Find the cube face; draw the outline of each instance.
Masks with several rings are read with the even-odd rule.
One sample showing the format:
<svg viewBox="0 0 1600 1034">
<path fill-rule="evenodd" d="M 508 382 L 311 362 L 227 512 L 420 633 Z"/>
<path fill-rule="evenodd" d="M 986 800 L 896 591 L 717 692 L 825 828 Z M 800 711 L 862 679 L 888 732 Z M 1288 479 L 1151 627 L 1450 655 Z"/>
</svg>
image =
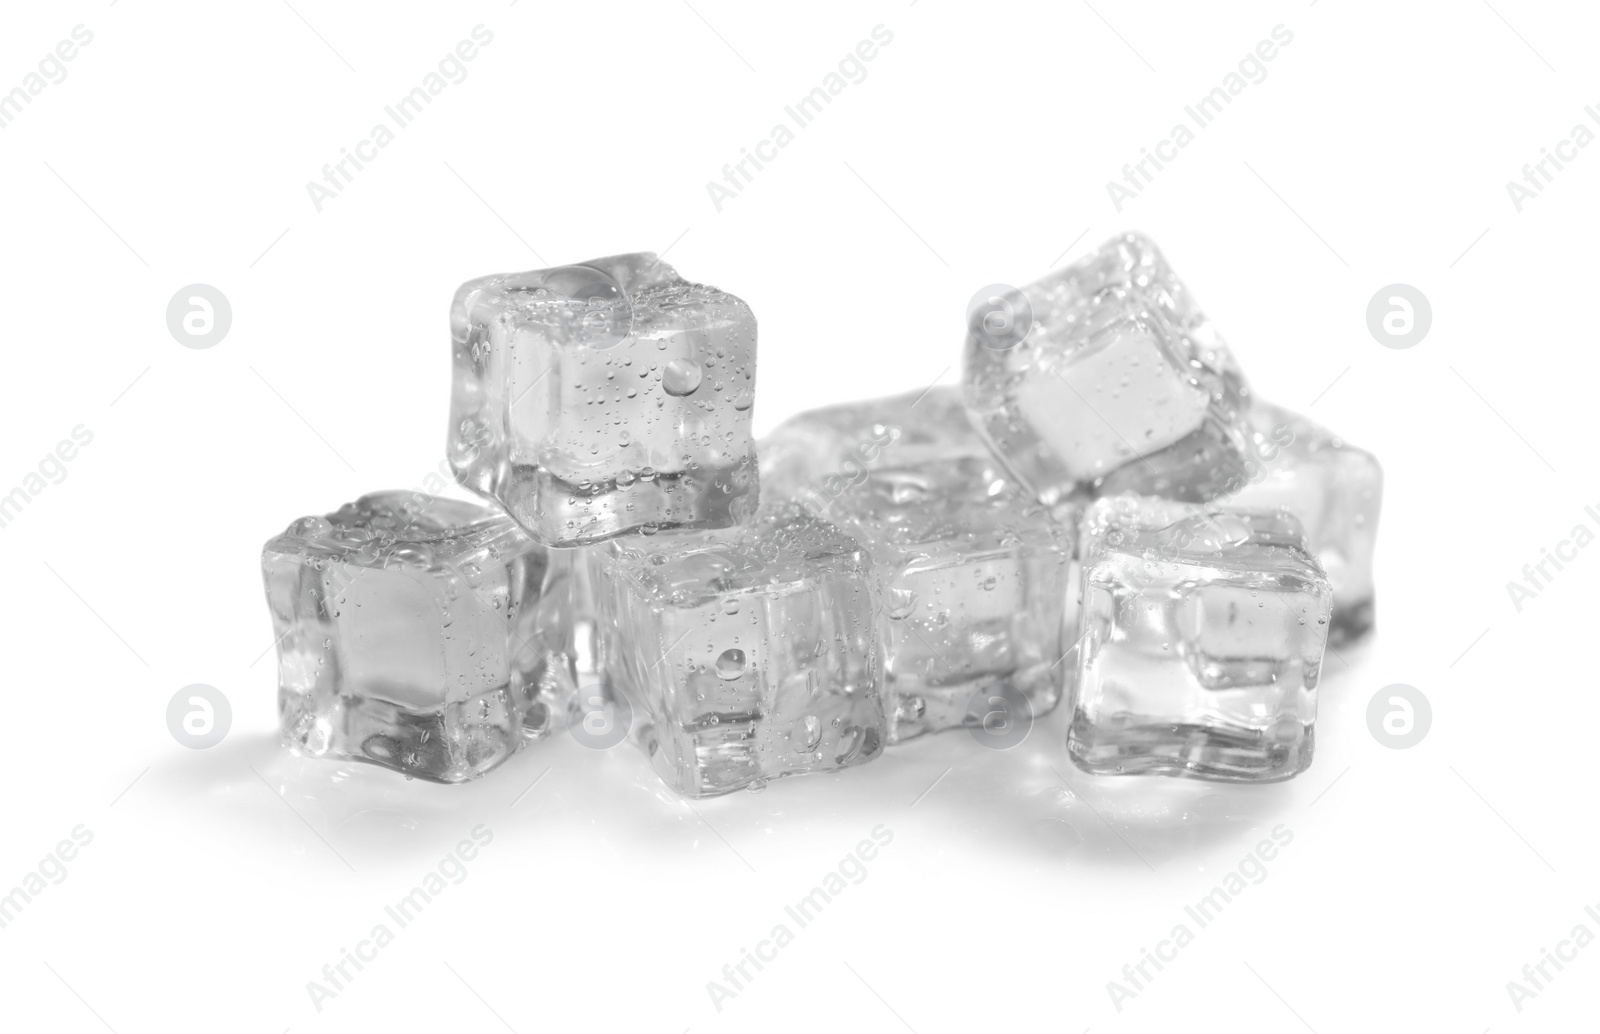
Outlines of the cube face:
<svg viewBox="0 0 1600 1034">
<path fill-rule="evenodd" d="M 963 456 L 988 457 L 989 449 L 968 419 L 959 387 L 935 387 L 924 391 L 821 408 L 800 413 L 777 426 L 757 443 L 763 498 L 776 501 L 796 498 L 804 488 L 818 488 L 832 497 L 861 481 L 866 471 Z"/>
<path fill-rule="evenodd" d="M 512 618 L 510 688 L 514 709 L 519 713 L 523 738 L 531 740 L 543 739 L 564 727 L 582 680 L 583 653 L 578 644 L 593 641 L 593 607 L 589 595 L 586 567 L 581 550 L 548 550 L 535 546 L 513 560 L 510 570 Z"/>
<path fill-rule="evenodd" d="M 371 494 L 327 516 L 301 518 L 263 548 L 263 572 L 277 640 L 280 726 L 286 745 L 311 756 L 370 762 L 433 781 L 456 782 L 481 776 L 519 748 L 523 737 L 549 731 L 532 724 L 524 730 L 524 712 L 541 703 L 536 719 L 555 710 L 543 698 L 550 652 L 533 644 L 546 642 L 549 634 L 518 623 L 546 576 L 546 555 L 508 518 L 471 504 L 410 493 Z"/>
<path fill-rule="evenodd" d="M 871 760 L 880 754 L 887 735 L 880 664 L 873 635 L 870 560 L 860 546 L 834 527 L 791 505 L 764 507 L 750 526 L 718 531 L 675 533 L 609 542 L 590 551 L 606 689 L 626 696 L 633 714 L 633 736 L 667 784 L 687 797 L 713 796 L 790 774 L 841 769 Z"/>
<path fill-rule="evenodd" d="M 640 528 L 727 527 L 749 517 L 760 495 L 750 426 L 756 367 L 756 323 L 747 304 L 715 288 L 687 282 L 652 254 L 638 253 L 534 272 L 483 277 L 461 285 L 451 310 L 455 384 L 447 456 L 461 484 L 501 503 L 538 543 L 574 547 Z"/>
<path fill-rule="evenodd" d="M 1382 499 L 1383 475 L 1377 459 L 1306 418 L 1257 399 L 1251 410 L 1251 444 L 1257 464 L 1246 486 L 1223 500 L 1228 507 L 1289 509 L 1305 527 L 1308 545 L 1329 577 L 1334 600 L 1328 640 L 1336 646 L 1365 634 L 1375 623 L 1373 560 Z"/>
<path fill-rule="evenodd" d="M 890 742 L 898 742 L 927 732 L 978 724 L 989 709 L 969 705 L 1006 685 L 1027 698 L 1036 717 L 1058 704 L 1066 665 L 1062 663 L 1067 574 L 1072 545 L 1070 531 L 986 455 L 932 460 L 869 471 L 861 482 L 831 499 L 822 488 L 808 489 L 803 501 L 857 537 L 872 555 L 878 596 L 877 623 L 891 713 Z"/>
<path fill-rule="evenodd" d="M 1032 308 L 1032 326 L 1026 338 L 1012 347 L 996 350 L 969 333 L 965 350 L 964 397 L 975 422 L 1005 463 L 1049 505 L 1088 491 L 1104 494 L 1140 492 L 1193 502 L 1212 498 L 1238 482 L 1245 464 L 1248 388 L 1225 345 L 1151 242 L 1133 234 L 1110 241 L 1092 256 L 1021 290 Z"/>
<path fill-rule="evenodd" d="M 1083 627 L 1068 748 L 1076 765 L 1095 774 L 1161 774 L 1229 781 L 1270 781 L 1291 777 L 1311 764 L 1317 693 L 1332 595 L 1327 579 L 1306 548 L 1299 522 L 1285 512 L 1182 508 L 1164 502 L 1120 496 L 1095 503 L 1085 519 L 1082 540 Z"/>
</svg>

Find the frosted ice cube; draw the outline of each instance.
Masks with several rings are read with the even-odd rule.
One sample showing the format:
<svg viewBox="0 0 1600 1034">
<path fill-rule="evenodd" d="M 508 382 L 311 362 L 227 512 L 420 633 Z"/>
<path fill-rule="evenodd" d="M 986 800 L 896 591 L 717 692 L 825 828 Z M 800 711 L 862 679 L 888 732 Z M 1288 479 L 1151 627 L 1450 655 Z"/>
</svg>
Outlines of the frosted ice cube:
<svg viewBox="0 0 1600 1034">
<path fill-rule="evenodd" d="M 1316 698 L 1332 594 L 1326 577 L 1306 547 L 1300 523 L 1286 511 L 1234 511 L 1125 496 L 1100 500 L 1087 511 L 1082 530 L 1083 627 L 1068 748 L 1078 767 L 1099 774 L 1152 773 L 1234 781 L 1267 781 L 1291 777 L 1311 764 Z"/>
<path fill-rule="evenodd" d="M 1073 528 L 1061 523 L 986 455 L 934 459 L 870 471 L 835 497 L 818 487 L 803 490 L 802 501 L 852 534 L 871 552 L 879 597 L 877 623 L 891 713 L 890 742 L 897 742 L 931 731 L 975 725 L 991 708 L 970 705 L 1008 688 L 1025 697 L 1035 718 L 1059 703 L 1063 677 L 1064 608 Z"/>
<path fill-rule="evenodd" d="M 959 387 L 936 387 L 922 391 L 804 411 L 784 421 L 757 442 L 763 499 L 778 500 L 796 497 L 803 488 L 816 488 L 833 497 L 863 479 L 866 471 L 936 459 L 990 455 L 988 447 L 969 422 Z"/>
<path fill-rule="evenodd" d="M 267 598 L 277 638 L 280 726 L 286 745 L 311 756 L 371 762 L 434 781 L 457 782 L 481 776 L 518 749 L 524 738 L 545 735 L 565 709 L 550 669 L 561 631 L 540 628 L 536 601 L 547 577 L 547 555 L 510 518 L 475 504 L 404 492 L 370 494 L 324 517 L 304 517 L 264 546 L 262 561 Z"/>
<path fill-rule="evenodd" d="M 732 526 L 753 511 L 759 492 L 750 423 L 756 371 L 756 322 L 746 303 L 715 288 L 687 282 L 652 254 L 638 253 L 532 272 L 484 277 L 461 285 L 451 309 L 454 380 L 448 457 L 460 483 L 498 501 L 543 545 L 570 546 L 597 541 L 637 528 Z"/>
<path fill-rule="evenodd" d="M 1196 502 L 1211 498 L 1238 479 L 1245 463 L 1248 387 L 1224 344 L 1150 240 L 1131 234 L 1112 240 L 1089 257 L 1022 289 L 1033 311 L 1032 329 L 1018 345 L 996 349 L 969 332 L 965 350 L 965 398 L 974 420 L 1001 458 L 1047 503 L 1054 504 L 1085 488 L 1099 493 L 1140 492 Z"/>
<path fill-rule="evenodd" d="M 1383 472 L 1376 458 L 1306 418 L 1258 399 L 1250 409 L 1252 462 L 1244 488 L 1218 501 L 1230 507 L 1287 508 L 1304 526 L 1309 547 L 1325 571 L 1333 588 L 1333 611 L 1328 639 L 1336 646 L 1370 631 L 1374 621 L 1373 557 L 1382 498 Z"/>
<path fill-rule="evenodd" d="M 632 711 L 633 735 L 663 779 L 686 797 L 709 797 L 785 775 L 841 769 L 879 756 L 887 735 L 880 663 L 874 639 L 870 559 L 859 543 L 792 503 L 764 506 L 750 526 L 616 539 L 590 550 L 600 628 L 603 675 L 608 692 L 623 692 Z"/>
</svg>

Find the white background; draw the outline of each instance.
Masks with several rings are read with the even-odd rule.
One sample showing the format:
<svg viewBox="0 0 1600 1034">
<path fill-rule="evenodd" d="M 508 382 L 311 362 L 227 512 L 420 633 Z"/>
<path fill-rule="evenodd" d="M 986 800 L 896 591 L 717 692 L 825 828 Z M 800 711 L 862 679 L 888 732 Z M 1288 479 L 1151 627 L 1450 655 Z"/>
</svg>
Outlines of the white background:
<svg viewBox="0 0 1600 1034">
<path fill-rule="evenodd" d="M 0 134 L 0 309 L 6 349 L 0 495 L 17 486 L 80 423 L 94 439 L 0 534 L 7 724 L 0 891 L 20 882 L 77 825 L 94 839 L 0 934 L 0 1026 L 18 1031 L 550 1030 L 737 1031 L 1572 1030 L 1594 1021 L 1600 946 L 1589 946 L 1518 1013 L 1505 986 L 1600 906 L 1594 763 L 1597 548 L 1588 548 L 1518 613 L 1505 585 L 1600 507 L 1594 452 L 1594 235 L 1600 147 L 1588 147 L 1519 212 L 1505 189 L 1600 103 L 1594 13 L 1575 3 L 1064 3 L 560 4 L 152 3 L 7 4 L 0 34 L 0 90 L 10 90 L 80 23 L 94 39 Z M 1009 753 L 983 750 L 960 732 L 906 745 L 868 767 L 689 806 L 668 795 L 632 747 L 595 752 L 562 735 L 465 788 L 409 783 L 383 770 L 297 762 L 276 747 L 272 639 L 258 569 L 260 544 L 299 515 L 325 512 L 367 490 L 419 487 L 442 459 L 448 389 L 447 302 L 464 278 L 643 249 L 749 300 L 761 321 L 758 432 L 805 407 L 956 381 L 965 301 L 982 284 L 1029 282 L 1128 227 L 1151 233 L 1232 345 L 1259 394 L 1311 415 L 1379 454 L 1386 470 L 1376 638 L 1328 659 L 1315 765 L 1292 783 L 1257 788 L 1083 776 L 1066 761 L 1060 712 Z M 1106 988 L 1279 823 L 1294 837 L 1254 884 L 1118 1012 Z M 879 823 L 894 842 L 719 1013 L 705 989 Z M 453 884 L 318 1013 L 306 989 L 479 823 L 495 837 Z M 494 41 L 320 213 L 305 190 L 480 23 Z M 880 23 L 894 41 L 720 213 L 705 190 Z M 1120 213 L 1105 189 L 1281 23 L 1294 40 Z M 167 732 L 166 702 L 190 682 L 216 685 L 233 704 L 232 731 L 212 750 L 185 749 Z M 1389 750 L 1367 730 L 1367 701 L 1391 682 L 1417 686 L 1433 704 L 1433 728 L 1416 748 Z M 1409 351 L 1380 347 L 1365 326 L 1368 299 L 1399 281 L 1432 301 L 1432 331 Z M 199 281 L 232 301 L 233 327 L 216 348 L 183 348 L 166 329 L 168 299 Z"/>
</svg>

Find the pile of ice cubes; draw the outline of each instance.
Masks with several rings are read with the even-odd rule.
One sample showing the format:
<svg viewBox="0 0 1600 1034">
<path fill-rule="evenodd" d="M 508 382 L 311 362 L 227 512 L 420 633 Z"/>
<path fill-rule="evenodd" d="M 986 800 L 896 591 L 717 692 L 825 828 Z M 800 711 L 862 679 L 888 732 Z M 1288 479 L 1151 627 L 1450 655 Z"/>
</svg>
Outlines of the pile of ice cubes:
<svg viewBox="0 0 1600 1034">
<path fill-rule="evenodd" d="M 560 728 L 597 747 L 632 738 L 675 791 L 696 798 L 870 762 L 894 744 L 938 730 L 1020 728 L 1066 701 L 1070 758 L 1089 773 L 1153 773 L 1232 781 L 1284 780 L 1309 766 L 1324 646 L 1364 635 L 1373 625 L 1372 556 L 1382 488 L 1377 460 L 1302 417 L 1255 399 L 1225 344 L 1149 240 L 1126 234 L 1070 267 L 972 310 L 961 385 L 802 412 L 756 443 L 751 434 L 757 323 L 744 301 L 685 279 L 647 252 L 471 281 L 457 291 L 451 314 L 455 377 L 447 455 L 458 480 L 488 506 L 395 491 L 368 495 L 325 517 L 303 517 L 266 545 L 262 561 L 278 643 L 280 723 L 286 743 L 305 755 L 371 762 L 436 782 L 468 781 Z"/>
</svg>

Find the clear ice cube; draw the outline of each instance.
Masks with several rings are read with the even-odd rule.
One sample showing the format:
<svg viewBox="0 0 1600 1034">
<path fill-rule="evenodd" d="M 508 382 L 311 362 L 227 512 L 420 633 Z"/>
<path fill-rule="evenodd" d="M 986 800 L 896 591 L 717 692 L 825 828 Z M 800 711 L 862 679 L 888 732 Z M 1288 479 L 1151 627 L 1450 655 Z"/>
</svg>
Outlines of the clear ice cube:
<svg viewBox="0 0 1600 1034">
<path fill-rule="evenodd" d="M 1287 508 L 1304 525 L 1308 545 L 1325 571 L 1333 588 L 1333 610 L 1328 639 L 1335 646 L 1365 634 L 1374 624 L 1373 556 L 1382 498 L 1383 471 L 1376 458 L 1306 418 L 1258 399 L 1250 409 L 1252 462 L 1244 487 L 1219 501 L 1232 508 Z"/>
<path fill-rule="evenodd" d="M 502 504 L 540 544 L 574 547 L 638 528 L 729 527 L 753 512 L 759 494 L 751 420 L 756 368 L 756 320 L 745 302 L 713 287 L 687 282 L 652 254 L 642 252 L 538 271 L 483 277 L 460 286 L 451 311 L 454 375 L 448 457 L 461 484 Z"/>
<path fill-rule="evenodd" d="M 872 760 L 881 753 L 887 732 L 880 663 L 873 632 L 871 560 L 862 547 L 843 532 L 791 503 L 763 506 L 751 524 L 735 528 L 616 539 L 589 550 L 599 619 L 604 684 L 608 692 L 624 694 L 632 712 L 633 736 L 667 784 L 688 798 L 717 795 L 786 775 L 839 769 Z"/>
<path fill-rule="evenodd" d="M 1230 781 L 1268 781 L 1289 778 L 1312 762 L 1317 686 L 1326 639 L 1332 592 L 1325 575 L 1305 545 L 1303 529 L 1289 512 L 1188 507 L 1158 500 L 1126 496 L 1102 499 L 1089 508 L 1082 529 L 1082 628 L 1068 748 L 1077 766 L 1097 774 L 1160 774 Z"/>
<path fill-rule="evenodd" d="M 1061 523 L 989 455 L 935 459 L 867 471 L 861 481 L 832 496 L 818 485 L 803 491 L 803 502 L 856 537 L 872 555 L 878 595 L 877 625 L 890 707 L 890 743 L 928 732 L 976 724 L 992 709 L 973 705 L 1008 687 L 1027 699 L 1033 716 L 1044 715 L 1060 702 L 1063 672 L 1064 607 L 1073 529 Z"/>
<path fill-rule="evenodd" d="M 266 594 L 277 638 L 280 725 L 285 744 L 309 756 L 370 762 L 425 779 L 454 783 L 478 777 L 513 754 L 525 739 L 545 735 L 565 711 L 551 670 L 561 631 L 540 627 L 539 595 L 548 574 L 547 554 L 508 517 L 475 504 L 402 491 L 371 494 L 324 517 L 303 517 L 265 545 L 262 557 Z"/>
<path fill-rule="evenodd" d="M 922 391 L 807 410 L 784 421 L 757 442 L 763 498 L 769 500 L 794 499 L 802 489 L 816 488 L 833 497 L 863 479 L 868 470 L 964 456 L 989 457 L 989 448 L 969 422 L 959 387 L 936 387 Z"/>
<path fill-rule="evenodd" d="M 1112 240 L 1089 257 L 1022 289 L 1033 313 L 1028 336 L 1009 348 L 993 348 L 979 335 L 969 333 L 965 350 L 965 399 L 975 421 L 1003 461 L 1049 505 L 1085 489 L 1101 494 L 1137 492 L 1190 501 L 1210 499 L 1238 480 L 1245 464 L 1248 388 L 1224 343 L 1150 240 L 1131 233 Z"/>
<path fill-rule="evenodd" d="M 511 680 L 512 700 L 521 717 L 524 738 L 539 739 L 567 725 L 585 675 L 594 672 L 584 664 L 592 654 L 594 611 L 583 550 L 532 548 L 513 562 L 512 603 L 515 610 Z"/>
</svg>

